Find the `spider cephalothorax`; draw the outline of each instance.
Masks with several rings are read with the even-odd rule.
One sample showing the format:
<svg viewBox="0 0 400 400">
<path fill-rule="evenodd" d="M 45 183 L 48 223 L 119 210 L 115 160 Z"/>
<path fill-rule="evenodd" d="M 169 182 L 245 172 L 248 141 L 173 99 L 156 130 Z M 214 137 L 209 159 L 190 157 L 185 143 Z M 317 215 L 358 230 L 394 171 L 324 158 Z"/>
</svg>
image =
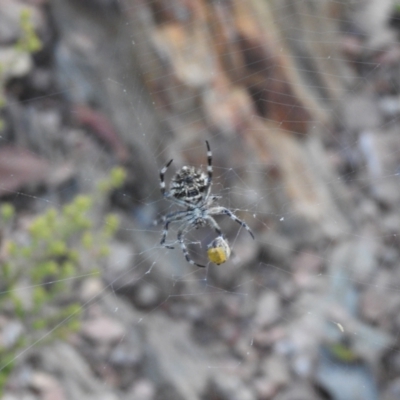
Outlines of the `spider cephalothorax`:
<svg viewBox="0 0 400 400">
<path fill-rule="evenodd" d="M 164 176 L 168 168 L 173 160 L 171 160 L 160 170 L 160 187 L 162 195 L 167 199 L 186 209 L 167 214 L 163 219 L 165 223 L 160 244 L 168 248 L 173 249 L 173 247 L 165 244 L 168 228 L 170 223 L 181 222 L 181 226 L 178 231 L 177 237 L 186 260 L 191 264 L 200 267 L 205 267 L 194 262 L 190 257 L 183 239 L 183 233 L 191 228 L 197 228 L 209 225 L 217 232 L 219 238 L 224 241 L 225 237 L 212 215 L 227 215 L 247 230 L 254 240 L 254 236 L 248 225 L 235 216 L 233 212 L 224 207 L 211 205 L 220 197 L 211 195 L 212 171 L 212 153 L 208 141 L 206 141 L 207 149 L 207 157 L 208 165 L 206 174 L 200 169 L 190 166 L 184 166 L 178 171 L 172 180 L 170 186 L 170 190 L 166 192 L 165 185 Z"/>
</svg>

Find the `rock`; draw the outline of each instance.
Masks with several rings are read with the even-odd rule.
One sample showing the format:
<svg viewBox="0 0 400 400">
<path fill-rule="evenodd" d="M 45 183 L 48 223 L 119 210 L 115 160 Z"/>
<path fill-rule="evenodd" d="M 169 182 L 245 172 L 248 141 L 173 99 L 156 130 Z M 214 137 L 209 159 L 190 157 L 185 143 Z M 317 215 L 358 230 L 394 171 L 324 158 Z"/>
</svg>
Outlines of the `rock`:
<svg viewBox="0 0 400 400">
<path fill-rule="evenodd" d="M 102 282 L 99 278 L 95 277 L 93 278 L 88 278 L 83 281 L 80 293 L 80 298 L 83 303 L 85 303 L 92 300 L 98 296 L 102 295 L 101 294 L 104 290 L 104 286 Z"/>
<path fill-rule="evenodd" d="M 23 397 L 20 396 L 22 395 L 19 393 L 15 394 L 7 393 L 7 392 L 2 396 L 2 400 L 21 400 L 21 398 L 23 398 L 23 400 L 40 400 L 38 397 L 30 393 L 26 393 L 26 392 L 22 394 Z"/>
<path fill-rule="evenodd" d="M 131 244 L 121 242 L 113 241 L 110 247 L 110 253 L 108 259 L 107 268 L 111 270 L 115 274 L 119 274 L 124 272 L 128 270 L 132 266 L 133 260 L 133 254 Z"/>
<path fill-rule="evenodd" d="M 21 77 L 27 75 L 33 67 L 31 56 L 29 53 L 19 51 L 13 48 L 0 48 L 0 57 L 2 68 L 3 79 L 6 80 L 13 78 Z"/>
<path fill-rule="evenodd" d="M 376 267 L 376 261 L 378 250 L 376 238 L 372 232 L 363 232 L 363 235 L 353 240 L 351 240 L 338 244 L 335 248 L 330 259 L 329 266 L 329 271 L 331 275 L 337 275 L 342 272 L 340 279 L 345 279 L 346 275 L 352 279 L 352 283 L 346 283 L 347 287 L 349 285 L 354 286 L 353 281 L 361 283 L 367 281 L 375 271 Z M 337 282 L 338 290 L 341 283 Z M 337 300 L 343 300 L 343 296 L 342 298 Z"/>
<path fill-rule="evenodd" d="M 254 392 L 241 381 L 237 376 L 226 374 L 220 374 L 217 379 L 212 379 L 212 381 L 209 390 L 208 388 L 209 398 L 214 396 L 219 399 L 224 400 L 256 400 L 256 396 Z"/>
<path fill-rule="evenodd" d="M 377 323 L 385 314 L 387 310 L 387 290 L 379 290 L 379 288 L 373 287 L 368 287 L 362 295 L 360 304 L 360 308 L 362 316 L 367 320 L 373 323 Z"/>
<path fill-rule="evenodd" d="M 117 290 L 124 290 L 131 291 L 134 284 L 138 281 L 139 275 L 135 270 L 131 268 L 135 261 L 134 257 L 134 253 L 130 244 L 125 243 L 118 241 L 113 241 L 110 246 L 110 252 L 105 272 L 105 279 L 108 284 L 112 285 L 113 288 Z"/>
<path fill-rule="evenodd" d="M 287 363 L 285 359 L 281 356 L 276 354 L 266 358 L 261 364 L 261 376 L 255 380 L 254 385 L 259 399 L 272 399 L 278 392 L 282 387 L 286 386 L 290 379 L 290 375 L 287 367 Z"/>
<path fill-rule="evenodd" d="M 286 385 L 290 380 L 290 375 L 287 362 L 283 356 L 274 354 L 269 357 L 265 358 L 265 359 L 261 364 L 261 373 L 271 381 L 275 382 L 280 386 Z"/>
<path fill-rule="evenodd" d="M 133 294 L 132 295 L 135 305 L 140 308 L 147 308 L 154 307 L 158 304 L 159 300 L 159 292 L 158 288 L 151 284 L 146 282 L 142 282 L 136 286 Z"/>
<path fill-rule="evenodd" d="M 266 400 L 273 399 L 280 389 L 280 387 L 276 382 L 272 381 L 267 378 L 257 378 L 253 383 L 255 391 L 257 395 L 257 399 L 262 400 Z"/>
<path fill-rule="evenodd" d="M 281 310 L 281 306 L 279 296 L 274 292 L 269 291 L 269 292 L 263 294 L 259 299 L 256 314 L 254 318 L 255 323 L 260 327 L 266 327 L 271 325 L 279 319 Z"/>
<path fill-rule="evenodd" d="M 350 132 L 355 132 L 366 129 L 372 129 L 378 127 L 381 123 L 381 116 L 376 104 L 375 95 L 371 90 L 365 91 L 361 96 L 359 93 L 347 95 L 343 100 L 343 104 L 347 105 L 343 109 L 343 116 L 346 127 Z M 360 119 L 360 115 L 364 116 Z"/>
<path fill-rule="evenodd" d="M 293 277 L 296 284 L 301 287 L 309 287 L 313 285 L 318 279 L 318 274 L 320 273 L 322 264 L 324 259 L 311 250 L 304 250 L 297 255 L 292 262 Z"/>
<path fill-rule="evenodd" d="M 51 170 L 51 165 L 46 159 L 36 155 L 25 148 L 19 146 L 9 145 L 7 146 L 2 146 L 0 150 L 0 177 L 2 184 L 0 190 L 0 196 L 8 195 L 11 192 L 19 190 L 22 187 L 29 187 L 43 183 L 49 175 L 49 170 Z"/>
<path fill-rule="evenodd" d="M 321 398 L 312 387 L 312 386 L 306 383 L 297 382 L 292 384 L 289 388 L 282 393 L 273 398 L 275 400 L 318 400 Z"/>
<path fill-rule="evenodd" d="M 60 165 L 57 165 L 52 168 L 46 180 L 47 184 L 53 187 L 59 187 L 69 181 L 71 181 L 76 174 L 75 166 L 71 163 L 67 162 Z"/>
<path fill-rule="evenodd" d="M 156 390 L 155 386 L 154 385 L 151 381 L 144 379 L 140 379 L 134 383 L 127 397 L 125 398 L 128 400 L 151 400 L 155 398 Z"/>
<path fill-rule="evenodd" d="M 396 42 L 395 35 L 395 31 L 390 29 L 387 22 L 393 9 L 393 4 L 391 0 L 381 0 L 377 1 L 368 1 L 355 12 L 353 11 L 349 16 L 357 25 L 362 32 L 364 32 L 365 38 L 363 43 L 370 51 L 377 50 L 387 47 L 391 43 Z"/>
<path fill-rule="evenodd" d="M 278 344 L 282 341 L 286 334 L 286 330 L 280 326 L 275 326 L 270 329 L 266 330 L 262 330 L 255 333 L 253 337 L 254 344 L 258 347 L 264 348 L 272 346 L 275 344 Z"/>
<path fill-rule="evenodd" d="M 41 400 L 66 400 L 67 398 L 62 387 L 61 388 L 60 382 L 50 375 L 46 373 L 40 372 L 35 372 L 32 376 L 30 381 L 30 385 L 33 389 L 41 394 Z"/>
<path fill-rule="evenodd" d="M 398 400 L 400 397 L 400 379 L 398 378 L 389 383 L 389 384 L 383 392 L 381 399 L 384 400 Z"/>
<path fill-rule="evenodd" d="M 120 341 L 112 350 L 108 358 L 108 361 L 118 368 L 127 368 L 131 370 L 135 366 L 142 362 L 145 354 L 144 344 L 145 344 L 144 338 L 139 334 L 136 327 L 129 330 L 128 334 L 124 338 L 124 340 Z"/>
<path fill-rule="evenodd" d="M 82 399 L 89 400 L 118 400 L 119 396 L 115 394 L 102 382 L 97 379 L 81 355 L 71 346 L 64 343 L 58 342 L 41 351 L 37 355 L 37 363 L 41 366 L 43 370 L 47 370 L 56 376 L 60 377 L 60 381 L 67 399 L 76 400 Z"/>
<path fill-rule="evenodd" d="M 392 96 L 388 95 L 390 96 L 385 96 L 381 98 L 378 104 L 379 107 L 382 112 L 386 117 L 390 117 L 392 118 L 399 114 L 400 112 L 400 100 L 399 96 Z"/>
<path fill-rule="evenodd" d="M 4 316 L 0 316 L 0 344 L 3 349 L 8 349 L 13 347 L 24 332 L 24 327 L 21 322 L 17 319 L 13 320 L 10 320 Z"/>
<path fill-rule="evenodd" d="M 311 353 L 305 353 L 301 354 L 297 354 L 293 359 L 291 363 L 292 370 L 300 377 L 304 379 L 304 378 L 309 379 L 312 377 L 313 367 L 314 366 L 312 358 L 313 358 L 313 354 Z"/>
<path fill-rule="evenodd" d="M 122 339 L 126 334 L 126 330 L 124 326 L 117 320 L 106 317 L 98 317 L 98 318 L 86 321 L 83 322 L 81 331 L 84 336 L 96 342 L 105 343 L 116 342 Z"/>
<path fill-rule="evenodd" d="M 363 130 L 360 134 L 358 145 L 359 150 L 362 155 L 365 165 L 364 173 L 368 183 L 370 193 L 377 202 L 383 207 L 393 209 L 399 204 L 400 198 L 400 194 L 397 188 L 398 179 L 397 174 L 387 174 L 388 170 L 396 171 L 398 165 L 398 161 L 395 155 L 399 147 L 397 137 L 398 133 L 389 131 L 383 137 L 380 130 Z"/>
<path fill-rule="evenodd" d="M 148 349 L 147 362 L 143 367 L 151 372 L 153 379 L 156 385 L 165 384 L 174 388 L 176 392 L 174 398 L 188 400 L 198 400 L 205 390 L 207 382 L 212 374 L 209 369 L 210 359 L 204 349 L 190 339 L 190 325 L 182 321 L 172 321 L 160 314 L 152 314 L 147 316 L 144 322 L 146 324 L 147 334 L 146 336 Z"/>
<path fill-rule="evenodd" d="M 339 400 L 359 399 L 366 400 L 379 400 L 378 392 L 374 377 L 368 366 L 359 362 L 349 363 L 343 362 L 335 358 L 332 353 L 326 349 L 322 349 L 320 355 L 319 362 L 316 373 L 316 380 L 321 387 L 329 394 L 332 399 Z M 346 382 L 345 386 L 342 382 Z"/>
</svg>

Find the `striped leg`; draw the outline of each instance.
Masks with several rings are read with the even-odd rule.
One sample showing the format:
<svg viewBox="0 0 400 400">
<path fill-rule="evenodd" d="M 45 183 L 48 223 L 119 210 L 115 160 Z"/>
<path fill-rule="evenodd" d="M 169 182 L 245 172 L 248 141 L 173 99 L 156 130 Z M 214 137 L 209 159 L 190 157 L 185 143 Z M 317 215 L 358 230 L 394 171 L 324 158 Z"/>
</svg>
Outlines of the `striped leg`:
<svg viewBox="0 0 400 400">
<path fill-rule="evenodd" d="M 221 229 L 217 223 L 212 216 L 207 216 L 206 218 L 209 224 L 217 233 L 219 237 L 225 238 L 224 234 L 222 233 Z"/>
<path fill-rule="evenodd" d="M 182 236 L 183 232 L 181 228 L 178 232 L 177 236 L 183 253 L 187 262 L 198 267 L 205 268 L 205 266 L 195 263 L 190 257 L 187 249 L 185 244 L 184 244 Z"/>
<path fill-rule="evenodd" d="M 236 216 L 235 214 L 228 209 L 224 207 L 214 207 L 209 210 L 209 214 L 215 215 L 222 214 L 228 215 L 230 218 L 239 224 L 247 230 L 253 239 L 255 238 L 254 235 L 248 225 L 237 217 Z"/>
<path fill-rule="evenodd" d="M 165 243 L 168 232 L 169 223 L 172 221 L 167 221 L 164 226 L 164 228 L 162 236 L 160 243 L 160 245 L 161 245 L 169 249 L 174 249 L 174 247 L 169 245 L 166 245 Z"/>
<path fill-rule="evenodd" d="M 207 151 L 207 160 L 208 164 L 207 169 L 208 177 L 207 188 L 208 192 L 211 186 L 213 170 L 212 165 L 212 154 L 209 143 L 210 142 L 206 141 Z"/>
<path fill-rule="evenodd" d="M 171 159 L 160 171 L 159 175 L 160 179 L 160 189 L 163 196 L 166 197 L 165 185 L 164 176 L 168 168 L 172 162 L 173 160 Z"/>
<path fill-rule="evenodd" d="M 161 245 L 169 249 L 174 249 L 174 247 L 173 246 L 165 245 L 166 238 L 168 233 L 168 228 L 170 223 L 175 222 L 181 221 L 183 218 L 184 220 L 187 215 L 187 211 L 177 211 L 170 213 L 163 217 L 162 218 L 160 222 L 165 222 L 164 228 L 160 244 Z"/>
</svg>

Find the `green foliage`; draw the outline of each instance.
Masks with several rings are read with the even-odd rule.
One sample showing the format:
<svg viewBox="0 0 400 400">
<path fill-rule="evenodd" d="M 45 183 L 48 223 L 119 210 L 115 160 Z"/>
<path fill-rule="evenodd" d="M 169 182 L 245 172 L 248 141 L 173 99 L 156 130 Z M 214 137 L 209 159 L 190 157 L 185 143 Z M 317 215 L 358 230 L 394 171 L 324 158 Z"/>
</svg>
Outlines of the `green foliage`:
<svg viewBox="0 0 400 400">
<path fill-rule="evenodd" d="M 20 15 L 20 25 L 21 31 L 20 36 L 17 42 L 13 46 L 15 50 L 26 53 L 32 54 L 42 49 L 42 43 L 40 39 L 35 31 L 32 21 L 31 13 L 29 9 L 24 9 Z M 5 66 L 0 63 L 0 111 L 6 104 L 4 93 L 7 66 Z M 0 116 L 0 133 L 4 128 L 4 121 Z M 10 64 L 12 64 L 17 61 L 15 61 Z"/>
<path fill-rule="evenodd" d="M 12 370 L 13 358 L 38 340 L 42 343 L 44 339 L 64 338 L 79 329 L 83 306 L 79 299 L 79 288 L 86 276 L 99 273 L 99 263 L 107 255 L 110 241 L 118 229 L 119 221 L 115 215 L 109 213 L 99 224 L 95 219 L 102 216 L 102 207 L 110 191 L 122 185 L 125 173 L 118 168 L 113 170 L 108 178 L 101 183 L 109 190 L 99 189 L 93 195 L 80 195 L 60 209 L 50 208 L 34 218 L 22 233 L 15 220 L 15 210 L 11 204 L 1 204 L 0 209 L 0 224 L 3 238 L 0 265 L 0 325 L 2 316 L 8 320 L 17 321 L 22 327 L 22 332 L 14 343 L 6 345 L 0 341 L 0 392 L 7 377 Z"/>
<path fill-rule="evenodd" d="M 117 189 L 121 187 L 125 181 L 126 177 L 126 172 L 123 168 L 119 167 L 112 169 L 110 176 L 106 179 L 102 180 L 98 185 L 98 187 L 99 191 L 104 192 L 108 192 L 113 189 Z"/>
<path fill-rule="evenodd" d="M 42 49 L 42 44 L 34 29 L 31 19 L 31 15 L 30 10 L 26 9 L 21 12 L 20 19 L 21 35 L 15 47 L 19 50 L 31 53 L 37 52 Z"/>
<path fill-rule="evenodd" d="M 0 209 L 0 217 L 2 221 L 3 222 L 7 223 L 8 222 L 14 217 L 15 213 L 14 207 L 10 204 L 6 203 L 7 204 L 3 204 Z"/>
</svg>

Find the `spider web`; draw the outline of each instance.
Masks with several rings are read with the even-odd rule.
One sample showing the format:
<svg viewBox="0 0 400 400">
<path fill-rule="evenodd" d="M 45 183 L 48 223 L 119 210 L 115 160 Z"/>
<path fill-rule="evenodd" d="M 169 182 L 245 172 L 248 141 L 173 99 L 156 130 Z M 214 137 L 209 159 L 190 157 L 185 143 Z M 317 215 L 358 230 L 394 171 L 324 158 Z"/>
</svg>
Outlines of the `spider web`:
<svg viewBox="0 0 400 400">
<path fill-rule="evenodd" d="M 141 46 L 140 42 L 127 42 L 124 32 L 134 28 L 128 16 L 115 45 L 116 57 L 106 60 L 98 75 L 72 75 L 78 82 L 68 88 L 68 73 L 62 74 L 60 88 L 49 94 L 13 104 L 35 109 L 61 94 L 74 101 L 103 95 L 103 105 L 116 99 L 120 101 L 111 119 L 121 132 L 134 131 L 138 148 L 134 149 L 128 169 L 134 176 L 131 188 L 118 193 L 117 208 L 123 223 L 101 277 L 88 281 L 94 288 L 83 303 L 85 330 L 64 346 L 54 347 L 38 368 L 24 355 L 43 346 L 53 330 L 16 355 L 14 360 L 24 360 L 12 379 L 20 383 L 24 373 L 61 371 L 70 378 L 53 378 L 67 394 L 73 388 L 82 394 L 79 373 L 92 385 L 90 390 L 97 398 L 104 393 L 125 398 L 156 399 L 259 399 L 263 398 L 292 399 L 295 393 L 308 399 L 399 398 L 398 312 L 399 296 L 398 249 L 398 164 L 399 142 L 396 124 L 399 111 L 398 86 L 392 77 L 399 63 L 385 61 L 385 57 L 396 56 L 397 42 L 385 22 L 391 3 L 357 2 L 347 18 L 338 20 L 343 30 L 336 40 L 343 37 L 345 49 L 358 45 L 361 36 L 365 59 L 360 57 L 351 68 L 355 75 L 352 86 L 344 93 L 345 111 L 324 106 L 337 122 L 338 129 L 316 126 L 309 135 L 321 135 L 330 173 L 324 175 L 326 165 L 320 166 L 313 157 L 318 142 L 311 137 L 302 139 L 310 162 L 306 166 L 320 171 L 322 193 L 315 194 L 315 199 L 328 199 L 330 215 L 321 217 L 322 231 L 313 229 L 298 218 L 299 210 L 282 194 L 290 189 L 313 196 L 316 184 L 306 179 L 296 182 L 274 179 L 274 165 L 256 158 L 250 162 L 244 142 L 223 132 L 188 131 L 188 135 L 177 140 L 170 131 L 158 136 L 156 132 L 186 120 L 172 120 L 138 83 L 143 78 L 153 83 L 173 76 L 158 76 L 151 56 L 132 73 L 131 64 L 118 61 L 118 56 L 132 46 Z M 217 267 L 209 262 L 204 270 L 187 264 L 176 240 L 176 225 L 170 226 L 167 243 L 175 245 L 174 251 L 159 246 L 163 226 L 154 226 L 152 221 L 169 212 L 180 209 L 164 200 L 160 194 L 158 172 L 170 158 L 175 159 L 165 177 L 167 187 L 174 173 L 183 165 L 193 165 L 207 170 L 205 139 L 209 140 L 213 154 L 213 194 L 221 197 L 218 203 L 231 210 L 251 227 L 255 235 L 254 242 L 243 227 L 226 217 L 216 217 L 234 252 L 227 263 Z M 100 140 L 95 151 L 87 153 L 87 160 L 78 158 L 79 176 L 88 189 L 108 172 L 113 163 L 107 153 L 112 144 Z M 198 263 L 207 263 L 207 246 L 216 236 L 211 228 L 188 231 L 184 238 L 192 258 Z M 51 205 L 59 206 L 61 191 L 44 195 L 33 195 L 15 190 L 10 198 L 31 197 L 37 211 Z M 284 3 L 275 2 L 271 7 L 279 25 L 300 16 L 306 19 L 309 15 Z M 57 23 L 68 26 L 69 8 L 56 1 Z M 71 367 L 79 372 L 75 375 L 61 368 L 55 359 L 75 353 Z M 300 54 L 296 60 L 306 74 L 313 76 L 312 60 Z M 288 39 L 296 41 L 296 33 L 318 33 L 311 24 L 287 32 Z M 28 379 L 28 388 L 19 383 L 17 394 L 42 386 Z M 82 17 L 82 22 L 96 31 L 100 42 L 103 35 L 95 23 Z M 335 52 L 330 61 L 349 63 L 350 57 Z M 310 90 L 321 94 L 325 86 L 311 79 Z M 128 7 L 129 14 L 143 11 L 142 4 L 134 3 Z M 59 47 L 59 58 L 67 68 L 66 48 Z M 280 123 L 302 122 L 301 117 L 287 116 Z M 377 16 L 376 25 L 364 26 L 371 13 Z M 382 57 L 371 57 L 384 45 L 389 49 Z M 259 98 L 257 105 L 265 103 L 279 104 L 279 100 Z M 169 7 L 154 12 L 154 18 L 161 18 Z M 80 362 L 91 366 L 91 372 L 83 372 Z M 323 46 L 331 44 L 321 37 L 316 43 Z M 146 106 L 150 101 L 154 114 L 146 113 Z M 110 13 L 106 18 L 112 27 L 114 16 Z M 360 33 L 345 27 L 353 23 Z M 193 110 L 200 109 L 193 98 Z M 276 89 L 275 94 L 288 95 Z"/>
</svg>

